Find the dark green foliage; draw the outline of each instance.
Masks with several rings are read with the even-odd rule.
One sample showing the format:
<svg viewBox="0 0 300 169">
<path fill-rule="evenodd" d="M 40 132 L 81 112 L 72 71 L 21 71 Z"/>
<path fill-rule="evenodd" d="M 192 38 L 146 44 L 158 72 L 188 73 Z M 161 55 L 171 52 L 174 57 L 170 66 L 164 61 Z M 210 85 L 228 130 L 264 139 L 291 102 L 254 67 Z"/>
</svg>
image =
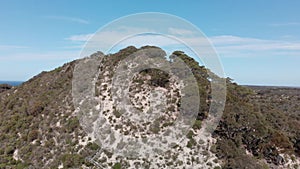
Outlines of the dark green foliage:
<svg viewBox="0 0 300 169">
<path fill-rule="evenodd" d="M 88 143 L 86 148 L 92 150 L 98 150 L 99 148 L 99 146 L 95 143 Z"/>
<path fill-rule="evenodd" d="M 289 153 L 293 152 L 293 138 L 297 137 L 291 133 L 299 132 L 290 127 L 285 127 L 290 125 L 288 123 L 294 120 L 290 119 L 288 120 L 286 115 L 279 111 L 273 109 L 271 105 L 260 102 L 258 106 L 256 102 L 255 93 L 248 88 L 239 86 L 233 83 L 228 83 L 227 101 L 223 117 L 219 126 L 214 134 L 220 138 L 217 143 L 217 153 L 220 158 L 227 159 L 226 164 L 227 168 L 238 168 L 242 166 L 250 166 L 254 164 L 253 160 L 247 159 L 249 158 L 245 153 L 244 147 L 257 158 L 263 158 L 277 165 L 281 163 L 279 153 Z M 243 164 L 243 160 L 249 162 L 249 164 L 245 162 Z M 280 152 L 277 148 L 281 148 Z M 282 130 L 286 128 L 289 130 Z M 279 125 L 282 127 L 277 127 Z"/>
<path fill-rule="evenodd" d="M 263 164 L 259 164 L 256 160 L 256 159 L 251 157 L 247 155 L 241 155 L 241 156 L 234 158 L 229 159 L 227 163 L 228 164 L 223 167 L 225 169 L 236 169 L 247 168 L 264 169 Z"/>
<path fill-rule="evenodd" d="M 215 167 L 213 168 L 215 169 L 221 169 L 221 167 L 217 166 Z"/>
<path fill-rule="evenodd" d="M 5 149 L 5 153 L 8 155 L 12 155 L 14 152 L 15 148 L 11 146 L 7 146 Z"/>
<path fill-rule="evenodd" d="M 187 146 L 189 148 L 194 148 L 192 147 L 196 145 L 196 141 L 192 138 L 188 141 Z"/>
<path fill-rule="evenodd" d="M 159 122 L 154 122 L 150 127 L 150 131 L 154 133 L 154 134 L 158 134 L 160 131 L 160 126 Z"/>
<path fill-rule="evenodd" d="M 79 121 L 77 117 L 74 117 L 70 118 L 67 122 L 67 131 L 72 132 L 73 131 L 80 126 Z"/>
<path fill-rule="evenodd" d="M 208 70 L 203 66 L 199 66 L 199 63 L 197 62 L 192 58 L 187 55 L 183 52 L 179 51 L 174 51 L 173 54 L 170 58 L 174 65 L 178 59 L 180 59 L 189 67 L 195 78 L 198 83 L 198 86 L 187 90 L 191 91 L 194 95 L 195 92 L 192 92 L 192 91 L 198 87 L 200 99 L 200 105 L 197 119 L 201 120 L 206 118 L 207 116 L 207 112 L 209 112 L 209 103 L 206 102 L 207 99 L 209 99 L 210 89 L 210 83 L 208 80 L 209 74 L 212 76 L 216 77 L 215 75 Z M 184 79 L 185 75 L 181 75 L 181 78 L 186 81 L 188 81 L 191 79 Z M 193 100 L 195 99 L 191 99 L 189 100 Z"/>
<path fill-rule="evenodd" d="M 200 121 L 202 120 L 196 119 L 193 125 L 193 129 L 197 130 L 195 129 L 201 129 L 202 122 Z"/>
<path fill-rule="evenodd" d="M 81 155 L 77 154 L 64 154 L 61 158 L 61 160 L 64 165 L 64 167 L 69 168 L 77 167 L 82 165 L 83 163 L 84 165 L 84 159 Z"/>
<path fill-rule="evenodd" d="M 116 169 L 121 169 L 122 167 L 121 163 L 118 163 L 114 164 L 115 165 L 111 168 Z"/>
<path fill-rule="evenodd" d="M 39 114 L 44 110 L 45 104 L 43 102 L 39 101 L 35 101 L 32 105 L 30 110 L 29 108 L 29 114 L 35 116 Z"/>
<path fill-rule="evenodd" d="M 158 86 L 166 88 L 168 86 L 169 82 L 169 78 L 170 78 L 169 74 L 161 70 L 157 69 L 146 69 L 141 72 L 142 75 L 150 75 L 151 79 L 150 80 L 150 85 L 154 86 Z"/>
<path fill-rule="evenodd" d="M 8 154 L 0 157 L 0 164 L 8 168 L 26 168 L 31 165 L 35 168 L 41 168 L 53 166 L 55 168 L 54 162 L 48 166 L 44 166 L 46 161 L 42 161 L 43 158 L 49 160 L 64 153 L 69 150 L 73 150 L 62 142 L 74 136 L 65 133 L 65 130 L 67 123 L 63 121 L 70 116 L 74 109 L 72 105 L 72 102 L 70 94 L 71 88 L 72 70 L 75 62 L 72 62 L 54 71 L 48 72 L 44 72 L 19 86 L 7 91 L 10 95 L 0 95 L 0 114 L 1 118 L 0 125 L 0 149 L 6 150 Z M 15 161 L 12 157 L 14 152 L 17 148 L 20 157 L 24 162 Z M 68 124 L 72 131 L 73 132 L 79 128 L 74 121 Z M 61 127 L 55 127 L 58 120 L 60 120 L 62 125 Z M 55 145 L 54 136 L 59 144 L 61 145 Z M 55 156 L 49 152 L 50 151 L 55 151 Z M 44 145 L 41 145 L 41 140 L 44 140 Z M 63 113 L 65 117 L 59 115 Z M 65 145 L 65 149 L 61 148 Z M 54 134 L 59 132 L 59 135 Z M 35 142 L 30 143 L 35 140 Z"/>
<path fill-rule="evenodd" d="M 189 139 L 192 139 L 195 134 L 192 130 L 190 130 L 187 135 L 188 140 Z"/>
<path fill-rule="evenodd" d="M 113 114 L 118 118 L 120 118 L 122 115 L 119 111 L 115 110 L 114 109 Z"/>
</svg>

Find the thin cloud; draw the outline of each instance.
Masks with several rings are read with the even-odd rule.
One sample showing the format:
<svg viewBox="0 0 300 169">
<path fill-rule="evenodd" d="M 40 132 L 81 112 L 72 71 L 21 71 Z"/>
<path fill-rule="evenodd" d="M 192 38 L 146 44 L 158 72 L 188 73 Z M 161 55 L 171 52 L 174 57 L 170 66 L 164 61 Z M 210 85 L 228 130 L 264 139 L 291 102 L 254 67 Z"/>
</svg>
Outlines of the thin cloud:
<svg viewBox="0 0 300 169">
<path fill-rule="evenodd" d="M 22 49 L 29 48 L 27 46 L 23 46 L 13 45 L 0 45 L 0 50 L 7 50 L 18 49 Z"/>
<path fill-rule="evenodd" d="M 210 39 L 219 54 L 224 57 L 257 57 L 282 56 L 300 56 L 300 42 L 288 41 L 267 40 L 263 39 L 251 38 L 234 36 L 230 35 L 225 35 L 227 36 L 218 36 L 210 37 Z"/>
<path fill-rule="evenodd" d="M 79 44 L 77 45 L 64 46 L 60 48 L 64 49 L 82 49 L 84 46 L 84 44 Z"/>
<path fill-rule="evenodd" d="M 290 26 L 300 26 L 300 22 L 289 22 L 285 23 L 273 23 L 269 25 L 271 26 L 277 27 Z"/>
<path fill-rule="evenodd" d="M 10 56 L 0 56 L 0 62 L 3 61 L 46 61 L 65 60 L 73 60 L 79 58 L 79 53 L 80 51 L 75 50 L 73 51 L 69 50 L 65 50 L 63 51 L 51 51 L 39 53 L 37 52 L 25 52 L 27 53 L 22 52 L 18 52 L 11 54 L 8 55 Z"/>
<path fill-rule="evenodd" d="M 222 35 L 218 36 L 207 37 L 215 48 L 217 52 L 220 56 L 225 57 L 256 57 L 264 55 L 270 56 L 277 55 L 296 56 L 300 56 L 300 42 L 295 41 L 291 41 L 271 40 L 230 35 Z M 88 34 L 74 35 L 65 39 L 75 42 L 85 43 L 90 39 L 89 43 L 92 44 L 91 41 L 95 44 L 92 47 L 101 51 L 101 47 L 106 45 L 108 46 L 115 42 L 120 40 L 120 37 L 125 37 L 124 35 L 130 34 L 130 29 L 126 31 L 105 31 L 95 34 Z M 163 48 L 173 48 L 180 47 L 180 43 L 171 39 L 158 35 L 138 35 L 140 36 L 130 38 L 118 44 L 123 47 L 127 45 L 143 46 L 144 45 L 155 45 L 159 46 Z M 190 30 L 171 28 L 167 31 L 175 36 L 179 34 L 178 39 L 184 42 L 188 42 L 192 48 L 198 46 L 202 46 L 203 50 L 209 49 L 207 41 L 205 37 L 193 36 L 190 35 L 194 33 Z"/>
<path fill-rule="evenodd" d="M 82 24 L 89 24 L 89 21 L 85 20 L 85 19 L 73 17 L 63 16 L 46 16 L 46 18 L 51 19 L 66 21 L 70 22 L 74 22 Z"/>
<path fill-rule="evenodd" d="M 186 35 L 191 35 L 195 34 L 195 32 L 187 29 L 183 29 L 173 28 L 169 28 L 169 32 L 170 34 L 179 35 L 183 35 L 181 36 Z"/>
<path fill-rule="evenodd" d="M 73 35 L 65 39 L 68 40 L 75 42 L 85 42 L 89 40 L 93 35 L 94 37 L 94 34 L 82 34 L 78 35 Z"/>
</svg>

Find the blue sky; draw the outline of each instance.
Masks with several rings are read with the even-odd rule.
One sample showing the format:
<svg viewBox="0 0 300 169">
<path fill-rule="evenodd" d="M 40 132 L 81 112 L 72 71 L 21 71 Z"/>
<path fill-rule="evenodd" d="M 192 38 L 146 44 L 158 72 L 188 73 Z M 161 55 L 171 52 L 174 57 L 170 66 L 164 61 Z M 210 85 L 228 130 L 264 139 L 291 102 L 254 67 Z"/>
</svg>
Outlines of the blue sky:
<svg viewBox="0 0 300 169">
<path fill-rule="evenodd" d="M 169 0 L 161 1 L 156 0 L 148 1 L 135 0 L 131 1 L 61 1 L 57 0 L 47 1 L 29 0 L 25 1 L 5 0 L 0 2 L 0 80 L 27 80 L 44 70 L 50 70 L 66 62 L 78 58 L 82 46 L 90 35 L 94 34 L 99 28 L 112 21 L 126 15 L 143 12 L 160 12 L 167 13 L 181 17 L 196 25 L 212 42 L 220 57 L 225 74 L 241 84 L 273 85 L 290 86 L 300 86 L 300 13 L 299 9 L 300 1 L 259 0 L 247 1 L 235 1 L 231 0 L 219 1 L 173 1 Z"/>
</svg>

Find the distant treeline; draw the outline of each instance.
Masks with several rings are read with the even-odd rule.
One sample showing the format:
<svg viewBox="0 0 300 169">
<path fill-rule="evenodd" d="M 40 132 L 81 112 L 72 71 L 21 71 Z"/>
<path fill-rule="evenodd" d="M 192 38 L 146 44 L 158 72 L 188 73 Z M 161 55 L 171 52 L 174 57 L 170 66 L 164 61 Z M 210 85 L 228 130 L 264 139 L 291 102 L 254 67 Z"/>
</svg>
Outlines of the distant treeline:
<svg viewBox="0 0 300 169">
<path fill-rule="evenodd" d="M 0 81 L 0 84 L 8 84 L 12 86 L 18 86 L 24 82 L 21 81 Z"/>
</svg>

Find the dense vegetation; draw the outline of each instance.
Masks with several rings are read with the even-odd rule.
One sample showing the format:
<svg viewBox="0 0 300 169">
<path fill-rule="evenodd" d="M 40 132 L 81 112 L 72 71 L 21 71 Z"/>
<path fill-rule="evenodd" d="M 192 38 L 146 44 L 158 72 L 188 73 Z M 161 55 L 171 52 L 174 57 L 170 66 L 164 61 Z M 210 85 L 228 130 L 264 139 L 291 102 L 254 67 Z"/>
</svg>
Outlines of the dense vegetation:
<svg viewBox="0 0 300 169">
<path fill-rule="evenodd" d="M 79 125 L 78 119 L 73 114 L 74 109 L 72 104 L 71 89 L 72 70 L 75 62 L 72 62 L 50 72 L 43 72 L 37 76 L 20 86 L 2 93 L 0 103 L 0 114 L 1 118 L 0 125 L 0 168 L 25 168 L 31 166 L 37 168 L 49 167 L 50 168 L 57 167 L 62 163 L 70 167 L 78 166 L 85 163 L 84 157 L 77 153 L 80 147 L 74 147 L 78 142 L 78 138 L 83 135 Z"/>
<path fill-rule="evenodd" d="M 218 128 L 215 132 L 215 137 L 218 137 L 217 149 L 217 153 L 220 158 L 227 159 L 224 168 L 238 168 L 256 166 L 255 168 L 262 168 L 266 167 L 265 163 L 259 166 L 257 164 L 258 159 L 263 159 L 271 165 L 277 165 L 284 164 L 286 160 L 280 154 L 299 155 L 299 144 L 300 124 L 299 118 L 294 118 L 291 115 L 295 113 L 290 109 L 285 112 L 280 110 L 277 106 L 282 106 L 285 104 L 278 105 L 273 102 L 266 101 L 273 97 L 280 101 L 281 97 L 275 97 L 272 94 L 267 97 L 260 98 L 260 95 L 248 88 L 239 86 L 233 83 L 228 83 L 228 92 L 226 105 L 222 120 Z M 297 102 L 286 102 L 285 105 L 295 104 Z M 251 157 L 246 155 L 246 151 L 251 153 Z M 289 168 L 295 167 L 296 168 L 300 166 L 294 165 Z"/>
</svg>

